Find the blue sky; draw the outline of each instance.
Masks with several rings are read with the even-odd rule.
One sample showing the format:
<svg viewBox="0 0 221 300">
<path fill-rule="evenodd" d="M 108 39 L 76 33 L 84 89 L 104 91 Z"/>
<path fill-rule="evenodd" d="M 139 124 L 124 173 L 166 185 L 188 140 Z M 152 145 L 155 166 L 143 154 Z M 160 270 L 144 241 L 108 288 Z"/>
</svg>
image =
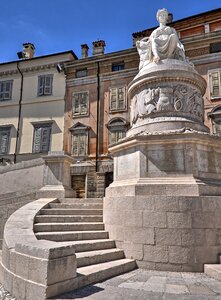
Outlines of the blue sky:
<svg viewBox="0 0 221 300">
<path fill-rule="evenodd" d="M 100 39 L 105 40 L 107 46 L 105 52 L 107 53 L 125 49 L 132 47 L 132 33 L 146 29 L 157 25 L 156 16 L 157 9 L 165 7 L 174 15 L 174 21 L 180 19 L 203 12 L 221 7 L 221 0 L 185 0 L 181 1 L 175 0 L 10 0 L 6 1 L 0 0 L 0 31 L 1 41 L 0 62 L 3 62 L 17 59 L 16 53 L 22 50 L 22 44 L 25 42 L 31 42 L 35 44 L 36 50 L 36 56 L 45 55 L 69 50 L 73 50 L 79 58 L 81 55 L 81 44 L 87 43 L 91 51 L 93 41 Z"/>
</svg>

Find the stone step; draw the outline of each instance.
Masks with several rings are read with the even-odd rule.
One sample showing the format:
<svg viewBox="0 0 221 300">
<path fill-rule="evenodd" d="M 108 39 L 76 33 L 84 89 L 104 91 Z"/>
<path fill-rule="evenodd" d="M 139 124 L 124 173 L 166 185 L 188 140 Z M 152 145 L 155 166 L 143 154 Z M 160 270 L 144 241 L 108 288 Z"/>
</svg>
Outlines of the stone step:
<svg viewBox="0 0 221 300">
<path fill-rule="evenodd" d="M 40 212 L 41 215 L 101 215 L 103 214 L 103 210 L 101 209 L 70 209 L 60 208 L 62 209 L 56 208 L 51 208 L 47 209 L 41 209 Z"/>
<path fill-rule="evenodd" d="M 81 222 L 83 223 L 44 223 L 34 224 L 34 232 L 44 232 L 63 231 L 67 232 L 68 231 L 95 231 L 104 230 L 104 224 L 102 223 L 85 223 Z"/>
<path fill-rule="evenodd" d="M 82 222 L 101 222 L 103 221 L 103 217 L 100 215 L 101 216 L 95 215 L 82 215 L 84 216 L 79 215 L 75 216 L 69 215 L 61 216 L 63 215 L 37 215 L 35 218 L 35 223 L 57 223 Z"/>
<path fill-rule="evenodd" d="M 74 203 L 50 203 L 49 206 L 51 208 L 59 208 L 78 209 L 103 209 L 103 204 L 97 203 L 81 203 L 78 202 Z"/>
<path fill-rule="evenodd" d="M 112 261 L 122 259 L 126 256 L 124 256 L 124 251 L 119 249 L 113 248 L 115 249 L 107 249 L 103 250 L 93 251 L 86 252 L 76 253 L 77 261 L 77 265 L 78 269 L 79 267 L 88 266 L 94 264 L 103 263 L 108 261 Z"/>
<path fill-rule="evenodd" d="M 59 199 L 60 203 L 75 203 L 73 202 L 82 203 L 103 203 L 103 198 L 65 198 L 60 200 Z"/>
<path fill-rule="evenodd" d="M 110 239 L 100 239 L 98 240 L 87 240 L 75 241 L 69 242 L 70 244 L 75 246 L 75 250 L 76 254 L 82 252 L 86 252 L 91 251 L 108 249 L 115 248 L 115 241 Z"/>
<path fill-rule="evenodd" d="M 78 282 L 78 288 L 91 284 L 96 283 L 115 276 L 134 270 L 136 268 L 136 264 L 134 260 L 130 259 L 119 259 L 121 260 L 117 260 L 89 266 L 83 267 L 77 269 L 78 277 L 77 276 Z"/>
<path fill-rule="evenodd" d="M 108 239 L 108 232 L 104 231 L 69 231 L 67 232 L 60 231 L 56 232 L 39 232 L 35 234 L 37 239 L 43 239 L 47 240 L 60 242 L 63 241 L 70 241 L 85 240 L 104 239 Z"/>
<path fill-rule="evenodd" d="M 219 281 L 221 281 L 221 265 L 219 264 L 205 264 L 204 267 L 204 273 L 209 276 Z"/>
</svg>

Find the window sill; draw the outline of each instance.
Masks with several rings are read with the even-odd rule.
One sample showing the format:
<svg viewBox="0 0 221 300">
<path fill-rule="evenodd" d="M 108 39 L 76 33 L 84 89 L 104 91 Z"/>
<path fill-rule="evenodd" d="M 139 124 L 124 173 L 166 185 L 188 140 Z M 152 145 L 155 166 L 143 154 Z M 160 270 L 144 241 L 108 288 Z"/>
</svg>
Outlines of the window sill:
<svg viewBox="0 0 221 300">
<path fill-rule="evenodd" d="M 111 114 L 122 112 L 126 112 L 127 110 L 127 108 L 123 109 L 111 110 L 109 110 L 109 113 L 113 113 Z"/>
</svg>

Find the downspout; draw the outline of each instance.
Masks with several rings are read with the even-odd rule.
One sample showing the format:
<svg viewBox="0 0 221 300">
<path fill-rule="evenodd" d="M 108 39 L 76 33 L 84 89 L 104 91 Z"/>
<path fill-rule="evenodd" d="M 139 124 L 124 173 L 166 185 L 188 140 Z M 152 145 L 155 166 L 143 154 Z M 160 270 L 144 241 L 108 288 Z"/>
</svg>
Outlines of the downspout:
<svg viewBox="0 0 221 300">
<path fill-rule="evenodd" d="M 96 132 L 96 172 L 98 172 L 98 165 L 99 149 L 99 126 L 100 114 L 99 116 L 100 110 L 100 65 L 98 61 L 97 64 L 97 115 Z"/>
<path fill-rule="evenodd" d="M 19 106 L 18 117 L 17 130 L 16 141 L 14 157 L 14 163 L 18 162 L 17 161 L 18 148 L 19 144 L 20 128 L 21 111 L 22 100 L 23 96 L 23 82 L 24 78 L 23 74 L 20 69 L 19 66 L 19 60 L 17 63 L 17 69 L 21 76 L 21 82 L 20 91 Z"/>
</svg>

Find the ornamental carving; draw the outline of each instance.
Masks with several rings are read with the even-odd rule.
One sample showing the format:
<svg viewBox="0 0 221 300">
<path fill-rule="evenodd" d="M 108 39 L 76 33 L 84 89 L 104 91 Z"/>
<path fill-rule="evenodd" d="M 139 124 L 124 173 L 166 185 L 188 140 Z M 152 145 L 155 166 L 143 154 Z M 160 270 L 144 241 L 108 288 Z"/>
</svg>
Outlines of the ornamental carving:
<svg viewBox="0 0 221 300">
<path fill-rule="evenodd" d="M 131 124 L 135 124 L 138 119 L 143 119 L 149 116 L 152 117 L 158 112 L 163 112 L 161 111 L 170 112 L 185 112 L 203 120 L 203 99 L 201 94 L 198 90 L 188 86 L 184 85 L 178 85 L 174 87 L 164 87 L 160 88 L 146 89 L 135 95 L 132 99 L 130 109 L 131 107 Z"/>
</svg>

